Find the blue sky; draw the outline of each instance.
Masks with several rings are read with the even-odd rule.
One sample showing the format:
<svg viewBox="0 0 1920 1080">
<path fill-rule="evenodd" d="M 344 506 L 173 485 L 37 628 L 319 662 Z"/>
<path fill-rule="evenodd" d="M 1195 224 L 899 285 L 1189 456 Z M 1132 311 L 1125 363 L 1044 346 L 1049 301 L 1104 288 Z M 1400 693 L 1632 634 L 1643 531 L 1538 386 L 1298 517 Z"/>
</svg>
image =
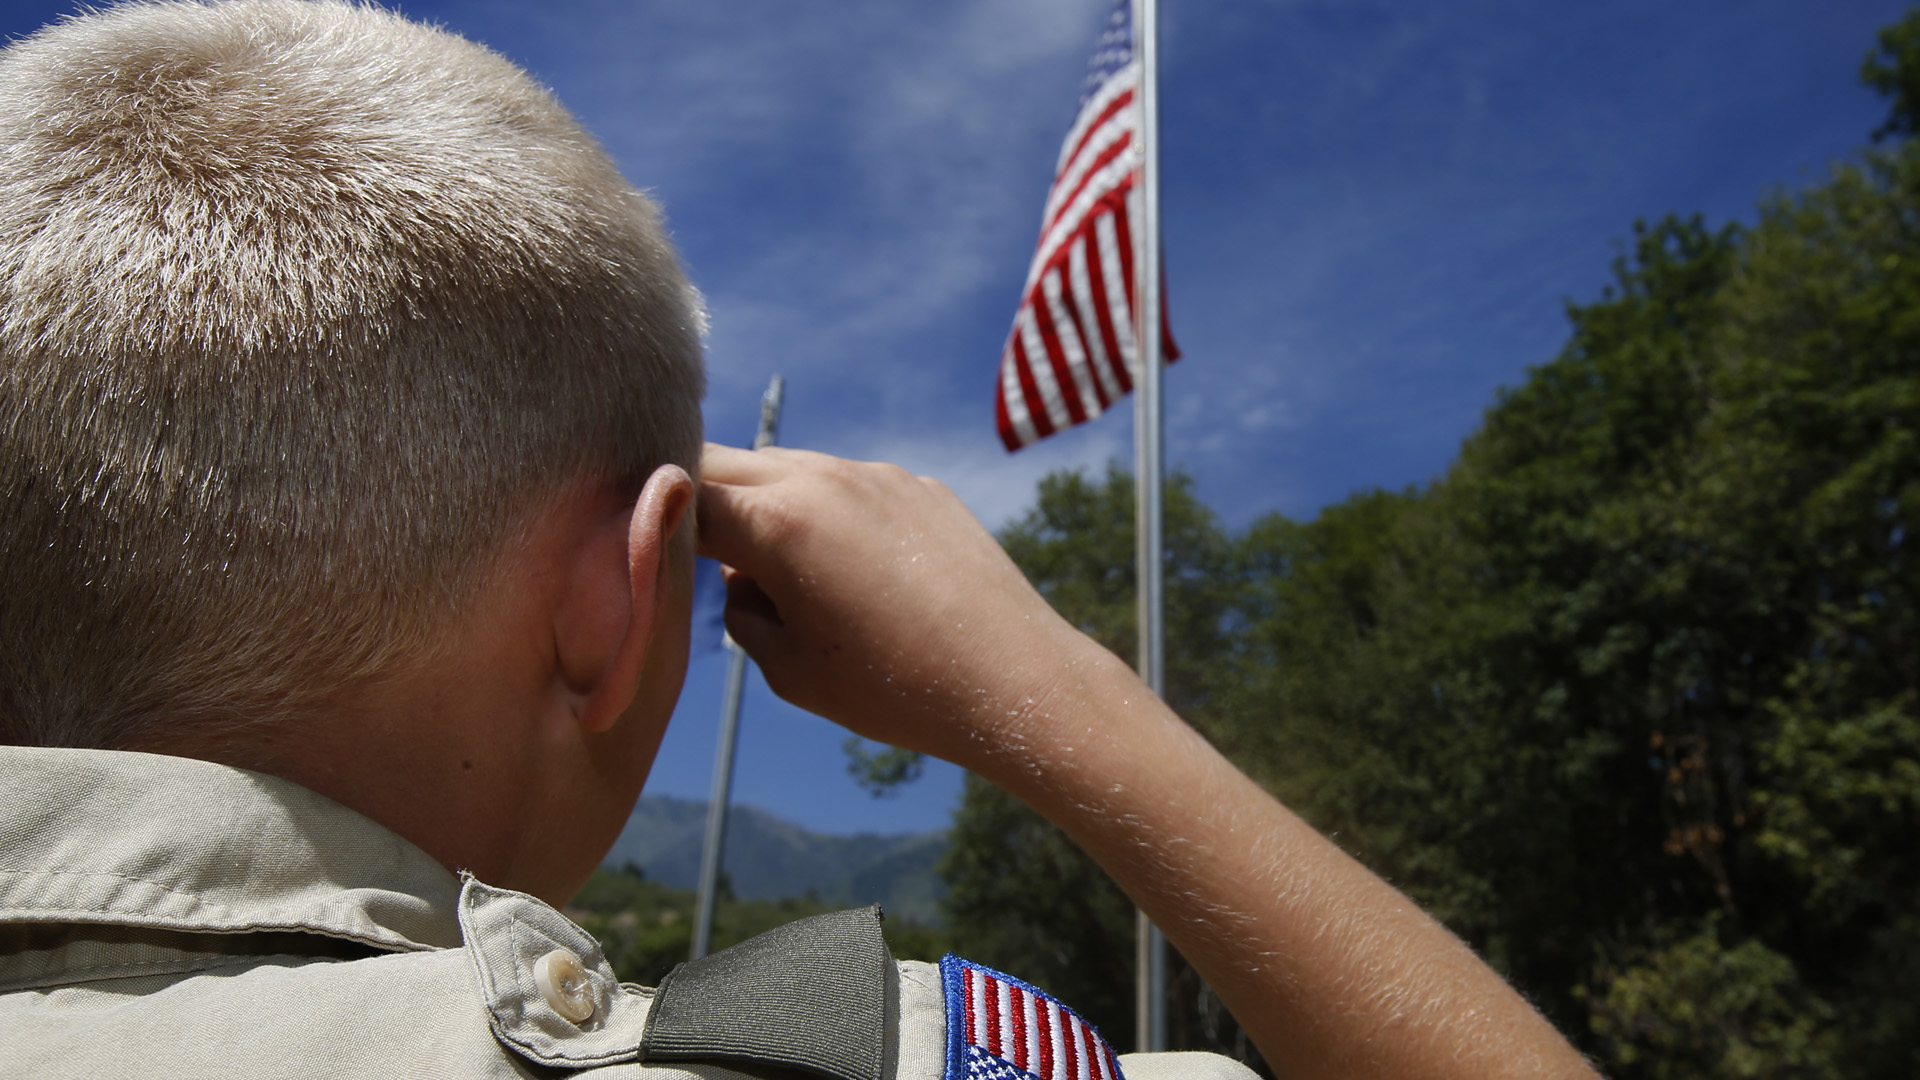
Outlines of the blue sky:
<svg viewBox="0 0 1920 1080">
<path fill-rule="evenodd" d="M 1187 356 L 1168 373 L 1168 460 L 1196 476 L 1201 495 L 1235 526 L 1271 509 L 1303 517 L 1359 488 L 1417 485 L 1442 471 L 1497 389 L 1553 355 L 1565 338 L 1564 302 L 1595 297 L 1634 219 L 1700 211 L 1713 223 L 1749 219 L 1767 193 L 1812 181 L 1863 144 L 1883 110 L 1854 77 L 1874 30 L 1902 13 L 1895 0 L 1631 0 L 1577 6 L 1508 0 L 1163 0 L 1163 205 L 1172 327 Z M 1107 0 L 555 1 L 400 4 L 508 55 L 548 83 L 605 143 L 630 179 L 660 199 L 690 272 L 711 305 L 709 437 L 746 442 L 769 375 L 787 376 L 786 444 L 896 462 L 947 481 L 991 525 L 1017 516 L 1045 472 L 1129 456 L 1130 409 L 1009 457 L 992 427 L 993 371 L 1025 271 L 1048 178 Z M 846 779 L 837 729 L 774 701 L 756 681 L 747 701 L 736 795 L 826 831 L 915 830 L 943 825 L 960 777 L 944 766 L 896 797 L 875 802 Z M 698 660 L 648 791 L 698 797 L 707 789 L 723 664 Z M 0 4 L 0 31 L 19 36 L 72 4 Z"/>
</svg>

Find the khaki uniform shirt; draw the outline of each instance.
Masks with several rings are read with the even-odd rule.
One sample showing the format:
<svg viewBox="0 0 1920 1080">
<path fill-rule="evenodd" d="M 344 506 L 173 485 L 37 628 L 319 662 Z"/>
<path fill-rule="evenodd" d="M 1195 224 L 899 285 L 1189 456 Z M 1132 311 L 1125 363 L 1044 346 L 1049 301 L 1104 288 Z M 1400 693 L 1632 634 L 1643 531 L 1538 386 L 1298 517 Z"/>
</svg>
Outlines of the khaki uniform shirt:
<svg viewBox="0 0 1920 1080">
<path fill-rule="evenodd" d="M 817 916 L 677 969 L 656 989 L 619 982 L 591 936 L 539 899 L 455 876 L 404 839 L 341 805 L 280 779 L 195 760 L 119 752 L 0 747 L 0 1078 L 562 1077 L 577 1072 L 624 1080 L 732 1080 L 800 1076 L 842 1080 L 969 1080 L 954 1056 L 941 966 L 892 960 L 881 943 L 874 910 Z M 1251 1080 L 1244 1066 L 1209 1054 L 1122 1056 L 1124 1080 Z"/>
</svg>

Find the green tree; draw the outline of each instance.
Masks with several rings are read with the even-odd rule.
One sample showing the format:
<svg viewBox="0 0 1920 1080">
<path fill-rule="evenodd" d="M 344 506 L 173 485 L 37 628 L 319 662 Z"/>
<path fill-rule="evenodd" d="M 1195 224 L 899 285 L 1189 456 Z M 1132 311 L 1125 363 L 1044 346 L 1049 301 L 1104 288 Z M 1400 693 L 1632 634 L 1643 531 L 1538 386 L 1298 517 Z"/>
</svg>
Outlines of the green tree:
<svg viewBox="0 0 1920 1080">
<path fill-rule="evenodd" d="M 1623 1076 L 1908 1076 L 1920 1060 L 1920 942 L 1915 939 L 1920 863 L 1920 674 L 1915 665 L 1916 570 L 1908 537 L 1920 483 L 1920 276 L 1920 154 L 1904 143 L 1837 171 L 1828 183 L 1769 205 L 1744 235 L 1674 218 L 1639 230 L 1601 300 L 1572 308 L 1569 347 L 1496 402 L 1448 475 L 1422 493 L 1359 496 L 1305 524 L 1264 521 L 1265 613 L 1252 628 L 1265 650 L 1238 714 L 1282 716 L 1265 749 L 1245 753 L 1277 792 L 1446 919 Z"/>
<path fill-rule="evenodd" d="M 1667 1080 L 1709 1076 L 1832 1076 L 1837 1063 L 1831 1030 L 1832 1008 L 1804 986 L 1792 961 L 1752 938 L 1729 948 L 1719 935 L 1719 919 L 1710 917 L 1700 932 L 1662 947 L 1639 949 L 1630 963 L 1617 967 L 1603 963 L 1596 973 L 1606 992 L 1592 1000 L 1592 1029 L 1615 1066 Z"/>
<path fill-rule="evenodd" d="M 1840 169 L 1826 185 L 1767 207 L 1728 290 L 1713 393 L 1722 404 L 1703 425 L 1706 449 L 1695 464 L 1689 529 L 1727 572 L 1753 583 L 1749 618 L 1769 676 L 1754 695 L 1765 733 L 1754 754 L 1752 810 L 1741 837 L 1767 878 L 1740 906 L 1745 926 L 1786 955 L 1838 1010 L 1836 1024 L 1861 1075 L 1910 1075 L 1920 1063 L 1920 647 L 1920 575 L 1909 534 L 1920 505 L 1920 148 L 1909 141 Z M 1915 80 L 1910 53 L 1903 79 Z"/>
<path fill-rule="evenodd" d="M 695 893 L 648 880 L 639 867 L 629 863 L 624 868 L 599 868 L 568 906 L 567 913 L 600 942 L 613 968 L 621 980 L 654 986 L 690 954 Z M 743 900 L 735 897 L 724 872 L 720 880 L 711 945 L 717 951 L 795 920 L 831 909 L 812 895 L 766 900 Z M 950 948 L 943 930 L 890 917 L 882 924 L 891 953 L 899 959 L 936 960 Z"/>
<path fill-rule="evenodd" d="M 1031 982 L 1075 1008 L 1119 1048 L 1132 1049 L 1133 1019 L 1134 926 L 1131 904 L 1096 864 L 1057 828 L 1000 789 L 969 775 L 949 833 L 950 846 L 938 869 L 949 888 L 941 906 L 957 953 Z"/>
<path fill-rule="evenodd" d="M 1804 192 L 1773 199 L 1746 231 L 1676 217 L 1636 227 L 1602 296 L 1570 307 L 1567 347 L 1496 399 L 1446 475 L 1423 490 L 1360 493 L 1303 523 L 1271 514 L 1236 536 L 1222 531 L 1182 483 L 1170 501 L 1169 700 L 1252 776 L 1452 926 L 1621 1077 L 1895 1077 L 1920 1070 L 1920 583 L 1911 532 L 1920 503 L 1920 147 L 1920 13 L 1885 30 L 1862 75 L 1890 98 L 1889 142 Z M 968 787 L 948 865 L 956 940 L 1089 1002 L 1125 1037 L 1126 910 L 1088 862 L 1028 812 L 977 782 Z M 1033 512 L 1002 539 L 1057 609 L 1124 657 L 1132 651 L 1131 485 L 1111 470 L 1104 483 L 1074 474 L 1047 478 Z M 1183 1005 L 1183 1045 L 1205 1045 L 1204 1009 Z"/>
<path fill-rule="evenodd" d="M 878 749 L 869 750 L 870 742 L 857 736 L 849 736 L 842 743 L 843 752 L 847 755 L 847 771 L 857 784 L 876 798 L 888 797 L 898 791 L 899 787 L 919 779 L 924 770 L 924 756 L 918 752 L 881 744 Z"/>
<path fill-rule="evenodd" d="M 1877 47 L 1868 53 L 1860 72 L 1862 81 L 1889 99 L 1890 115 L 1874 135 L 1876 139 L 1894 136 L 1910 136 L 1920 131 L 1920 12 L 1910 12 L 1907 16 L 1880 31 L 1877 37 Z"/>
<path fill-rule="evenodd" d="M 1134 914 L 1131 905 L 1107 876 L 1056 827 L 990 784 L 969 776 L 950 834 L 951 847 L 940 868 L 949 890 L 943 906 L 956 951 L 1046 988 L 1087 1016 L 1117 1047 L 1134 1046 Z M 1050 475 L 1041 482 L 1035 508 L 999 534 L 1007 551 L 1059 613 L 1129 662 L 1136 651 L 1132 477 L 1114 466 L 1100 479 L 1075 472 Z M 1209 717 L 1234 647 L 1237 552 L 1215 518 L 1195 497 L 1190 479 L 1176 473 L 1166 488 L 1168 699 L 1188 717 Z M 1171 974 L 1173 1038 L 1178 1046 L 1219 1049 L 1250 1059 L 1254 1051 L 1191 969 L 1177 962 Z"/>
</svg>

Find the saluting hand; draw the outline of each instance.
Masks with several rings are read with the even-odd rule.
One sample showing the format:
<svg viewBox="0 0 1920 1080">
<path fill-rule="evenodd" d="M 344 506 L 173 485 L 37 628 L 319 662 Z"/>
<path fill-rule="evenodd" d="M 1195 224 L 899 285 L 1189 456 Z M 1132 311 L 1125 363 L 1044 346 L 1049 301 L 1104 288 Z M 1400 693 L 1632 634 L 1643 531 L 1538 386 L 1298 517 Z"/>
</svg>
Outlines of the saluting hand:
<svg viewBox="0 0 1920 1080">
<path fill-rule="evenodd" d="M 1118 664 L 1058 616 L 960 501 L 946 486 L 891 465 L 853 462 L 805 451 L 775 448 L 751 452 L 708 443 L 703 461 L 699 515 L 700 551 L 729 567 L 726 621 L 729 633 L 761 667 L 770 685 L 781 697 L 863 735 L 977 767 L 1019 748 L 1050 694 L 1080 664 Z"/>
<path fill-rule="evenodd" d="M 949 490 L 892 466 L 855 463 L 793 450 L 744 451 L 709 445 L 699 506 L 701 551 L 732 567 L 726 624 L 782 697 L 869 737 L 945 757 L 1005 787 L 1060 826 L 1094 857 L 1206 978 L 1280 1074 L 1308 1078 L 1492 1077 L 1593 1076 L 1584 1062 L 1532 1008 L 1445 929 L 1260 789 L 1154 697 L 1123 663 L 1058 617 Z"/>
</svg>

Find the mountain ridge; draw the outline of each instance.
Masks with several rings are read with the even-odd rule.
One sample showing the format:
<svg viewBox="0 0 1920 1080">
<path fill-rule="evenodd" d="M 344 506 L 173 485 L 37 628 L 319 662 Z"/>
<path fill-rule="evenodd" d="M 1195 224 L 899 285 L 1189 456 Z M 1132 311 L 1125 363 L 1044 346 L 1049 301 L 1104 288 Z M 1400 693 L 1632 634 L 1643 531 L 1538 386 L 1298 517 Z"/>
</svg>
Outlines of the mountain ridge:
<svg viewBox="0 0 1920 1080">
<path fill-rule="evenodd" d="M 910 921 L 937 925 L 944 886 L 934 868 L 947 846 L 945 831 L 897 834 L 870 832 L 842 836 L 815 832 L 756 806 L 735 804 L 729 814 L 722 867 L 734 895 L 749 900 L 811 895 L 828 904 L 855 906 L 878 902 L 890 915 Z M 663 796 L 642 796 L 603 864 L 613 868 L 637 865 L 648 879 L 680 889 L 696 887 L 707 811 L 706 801 Z"/>
</svg>

